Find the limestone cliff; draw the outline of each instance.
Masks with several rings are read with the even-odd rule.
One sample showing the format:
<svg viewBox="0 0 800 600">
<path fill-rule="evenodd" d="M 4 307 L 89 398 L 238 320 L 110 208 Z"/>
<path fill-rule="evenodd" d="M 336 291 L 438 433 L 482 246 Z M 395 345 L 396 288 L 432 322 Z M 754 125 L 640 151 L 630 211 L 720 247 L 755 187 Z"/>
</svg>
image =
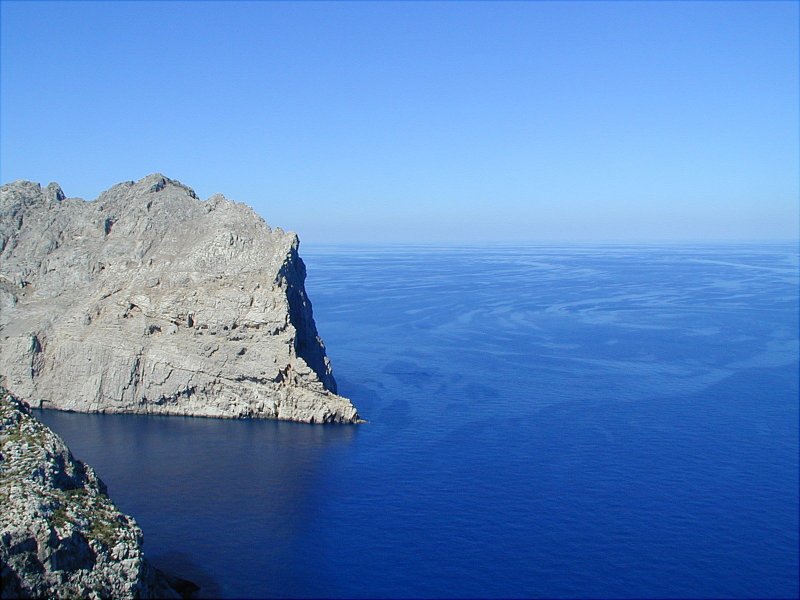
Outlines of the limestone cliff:
<svg viewBox="0 0 800 600">
<path fill-rule="evenodd" d="M 0 187 L 0 375 L 6 376 L 8 389 L 34 406 L 89 412 L 128 412 L 233 417 L 264 417 L 310 422 L 356 422 L 359 415 L 349 400 L 339 396 L 325 349 L 318 335 L 304 284 L 306 269 L 298 253 L 298 236 L 271 228 L 248 207 L 216 195 L 202 202 L 189 187 L 158 174 L 116 185 L 91 202 L 66 197 L 59 186 L 20 181 Z"/>
<path fill-rule="evenodd" d="M 119 512 L 106 493 L 106 488 L 90 466 L 74 459 L 64 441 L 31 415 L 27 407 L 0 387 L 0 580 L 3 598 L 178 598 L 198 588 L 188 582 L 166 576 L 146 562 L 142 550 L 142 532 L 132 518 Z"/>
</svg>

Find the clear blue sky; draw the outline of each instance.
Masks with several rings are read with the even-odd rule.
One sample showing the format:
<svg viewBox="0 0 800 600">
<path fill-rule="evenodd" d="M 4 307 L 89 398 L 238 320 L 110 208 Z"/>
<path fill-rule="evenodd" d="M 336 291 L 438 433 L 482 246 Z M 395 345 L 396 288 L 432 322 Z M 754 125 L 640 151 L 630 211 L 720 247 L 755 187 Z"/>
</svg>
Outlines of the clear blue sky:
<svg viewBox="0 0 800 600">
<path fill-rule="evenodd" d="M 117 182 L 159 171 L 192 186 L 203 199 L 216 192 L 250 204 L 272 224 L 298 231 L 305 242 L 387 241 L 392 242 L 515 240 L 542 241 L 633 241 L 797 238 L 799 225 L 798 2 L 538 2 L 522 3 L 15 2 L 1 2 L 0 179 L 60 182 L 67 195 L 90 199 Z"/>
</svg>

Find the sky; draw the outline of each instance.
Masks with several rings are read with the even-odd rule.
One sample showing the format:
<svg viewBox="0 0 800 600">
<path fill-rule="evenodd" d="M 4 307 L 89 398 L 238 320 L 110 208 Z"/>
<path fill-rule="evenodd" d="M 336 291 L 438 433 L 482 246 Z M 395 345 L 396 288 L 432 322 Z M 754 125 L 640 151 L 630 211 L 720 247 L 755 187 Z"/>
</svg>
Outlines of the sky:
<svg viewBox="0 0 800 600">
<path fill-rule="evenodd" d="M 38 2 L 0 1 L 0 180 L 58 181 L 68 196 L 92 199 L 114 184 L 160 172 L 193 188 L 202 199 L 218 192 L 251 206 L 271 224 L 295 231 L 307 243 L 550 242 L 612 242 L 795 240 L 800 236 L 799 2 Z"/>
</svg>

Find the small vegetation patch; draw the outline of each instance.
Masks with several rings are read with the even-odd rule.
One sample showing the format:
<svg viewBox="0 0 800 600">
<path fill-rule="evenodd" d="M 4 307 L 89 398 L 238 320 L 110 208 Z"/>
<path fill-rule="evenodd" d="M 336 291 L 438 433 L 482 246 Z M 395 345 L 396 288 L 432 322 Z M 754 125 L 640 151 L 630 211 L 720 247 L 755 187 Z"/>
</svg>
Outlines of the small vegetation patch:
<svg viewBox="0 0 800 600">
<path fill-rule="evenodd" d="M 65 527 L 68 522 L 70 522 L 67 511 L 66 507 L 64 505 L 60 505 L 55 510 L 51 519 L 51 523 L 53 527 L 57 529 L 61 529 Z"/>
<path fill-rule="evenodd" d="M 89 536 L 95 539 L 107 548 L 112 547 L 118 538 L 117 531 L 115 524 L 99 517 L 92 520 L 89 532 Z"/>
</svg>

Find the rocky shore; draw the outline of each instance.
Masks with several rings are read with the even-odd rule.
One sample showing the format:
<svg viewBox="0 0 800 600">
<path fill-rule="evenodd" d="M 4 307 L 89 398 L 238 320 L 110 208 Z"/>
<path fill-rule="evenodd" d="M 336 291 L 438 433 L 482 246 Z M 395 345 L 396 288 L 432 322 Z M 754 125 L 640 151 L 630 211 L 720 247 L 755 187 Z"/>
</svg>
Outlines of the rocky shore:
<svg viewBox="0 0 800 600">
<path fill-rule="evenodd" d="M 133 518 L 120 512 L 108 496 L 104 485 L 91 467 L 75 459 L 61 438 L 36 419 L 25 404 L 0 387 L 0 567 L 3 598 L 112 598 L 117 599 L 190 597 L 198 589 L 192 583 L 166 575 L 149 564 L 142 551 L 143 534 Z"/>
</svg>

